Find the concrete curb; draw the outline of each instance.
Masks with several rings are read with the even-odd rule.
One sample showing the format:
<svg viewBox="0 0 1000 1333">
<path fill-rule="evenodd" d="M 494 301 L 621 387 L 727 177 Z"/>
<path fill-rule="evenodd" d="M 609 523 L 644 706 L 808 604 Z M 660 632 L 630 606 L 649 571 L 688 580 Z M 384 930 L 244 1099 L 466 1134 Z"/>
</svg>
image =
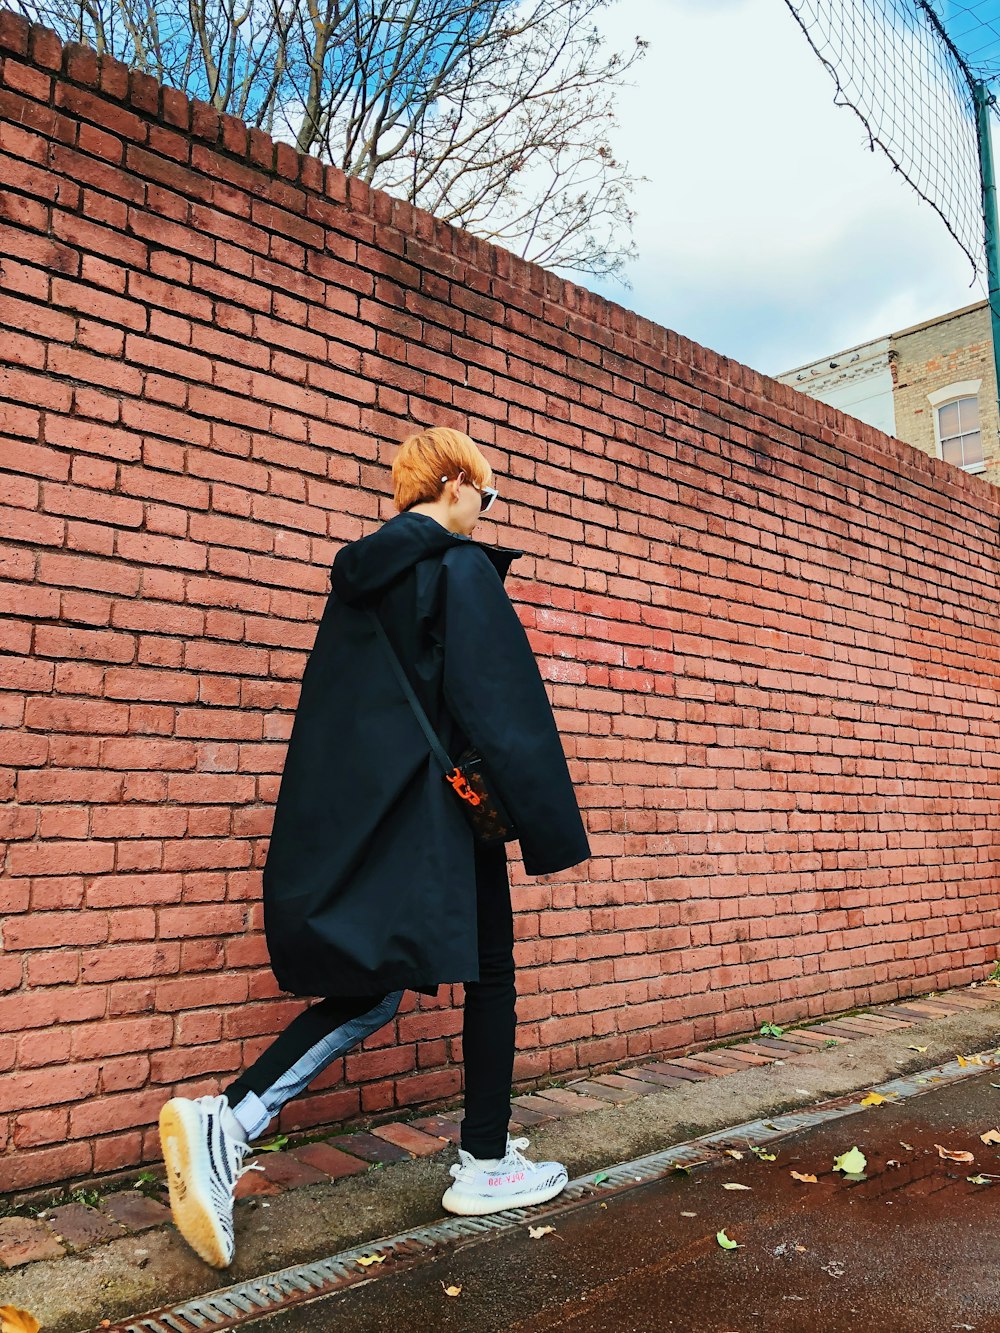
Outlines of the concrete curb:
<svg viewBox="0 0 1000 1333">
<path fill-rule="evenodd" d="M 71 1203 L 37 1218 L 13 1216 L 0 1222 L 0 1303 L 24 1307 L 44 1322 L 45 1333 L 74 1333 L 166 1303 L 216 1289 L 222 1276 L 231 1280 L 308 1259 L 440 1217 L 440 1195 L 447 1180 L 441 1154 L 451 1157 L 461 1111 L 451 1111 L 261 1155 L 262 1171 L 243 1176 L 236 1214 L 238 1258 L 224 1275 L 205 1266 L 180 1239 L 163 1204 L 127 1189 L 103 1197 L 98 1207 Z M 928 995 L 764 1037 L 568 1082 L 514 1099 L 514 1123 L 532 1134 L 534 1155 L 560 1157 L 574 1174 L 652 1152 L 681 1137 L 855 1091 L 881 1079 L 995 1045 L 1000 1028 L 1000 988 L 979 986 Z"/>
</svg>

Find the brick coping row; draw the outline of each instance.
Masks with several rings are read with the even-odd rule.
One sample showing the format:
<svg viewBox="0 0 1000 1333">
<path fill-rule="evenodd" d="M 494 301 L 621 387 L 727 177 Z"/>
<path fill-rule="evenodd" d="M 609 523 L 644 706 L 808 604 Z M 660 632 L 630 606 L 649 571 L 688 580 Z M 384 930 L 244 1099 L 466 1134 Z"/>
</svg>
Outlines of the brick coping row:
<svg viewBox="0 0 1000 1333">
<path fill-rule="evenodd" d="M 780 1036 L 746 1038 L 686 1055 L 571 1080 L 564 1085 L 535 1090 L 512 1099 L 512 1126 L 528 1129 L 577 1114 L 626 1104 L 648 1094 L 783 1060 L 790 1060 L 862 1037 L 909 1028 L 933 1018 L 994 1007 L 1000 1002 L 1000 989 L 974 982 L 972 986 L 876 1006 L 802 1027 L 784 1027 Z M 245 1174 L 237 1183 L 237 1200 L 279 1194 L 308 1185 L 326 1183 L 405 1160 L 433 1156 L 450 1150 L 460 1139 L 460 1108 L 301 1144 L 285 1151 L 258 1153 L 257 1160 L 262 1169 Z M 0 1272 L 34 1262 L 62 1258 L 121 1237 L 164 1225 L 171 1220 L 168 1206 L 133 1189 L 116 1190 L 102 1198 L 98 1207 L 78 1202 L 67 1203 L 33 1217 L 17 1214 L 0 1219 Z"/>
</svg>

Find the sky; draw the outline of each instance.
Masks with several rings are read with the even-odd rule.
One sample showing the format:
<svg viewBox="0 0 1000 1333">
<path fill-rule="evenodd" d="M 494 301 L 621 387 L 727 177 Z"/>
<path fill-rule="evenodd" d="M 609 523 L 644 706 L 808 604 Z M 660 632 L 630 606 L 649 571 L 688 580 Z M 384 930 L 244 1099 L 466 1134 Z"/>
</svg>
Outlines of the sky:
<svg viewBox="0 0 1000 1333">
<path fill-rule="evenodd" d="M 864 126 L 851 109 L 834 106 L 834 81 L 818 59 L 783 0 L 621 0 L 606 12 L 601 25 L 609 40 L 626 48 L 637 33 L 652 44 L 618 99 L 618 126 L 611 141 L 636 175 L 647 177 L 635 193 L 637 259 L 627 269 L 631 290 L 612 279 L 584 279 L 582 284 L 664 326 L 771 375 L 986 298 L 967 258 L 935 212 L 923 202 L 881 151 L 871 152 Z"/>
</svg>

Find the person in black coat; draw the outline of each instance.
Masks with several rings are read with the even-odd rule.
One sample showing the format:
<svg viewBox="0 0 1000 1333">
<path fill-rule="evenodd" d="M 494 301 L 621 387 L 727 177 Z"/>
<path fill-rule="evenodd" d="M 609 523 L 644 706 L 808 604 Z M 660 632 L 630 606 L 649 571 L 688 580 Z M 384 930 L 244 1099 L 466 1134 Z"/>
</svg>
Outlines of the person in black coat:
<svg viewBox="0 0 1000 1333">
<path fill-rule="evenodd" d="M 527 874 L 549 874 L 587 859 L 589 847 L 548 698 L 523 628 L 504 589 L 505 573 L 522 552 L 473 541 L 475 524 L 497 497 L 489 464 L 468 435 L 433 427 L 405 439 L 392 466 L 397 516 L 336 554 L 329 597 L 305 671 L 278 797 L 263 879 L 265 932 L 276 982 L 287 993 L 322 998 L 295 1018 L 259 1059 L 217 1097 L 171 1099 L 161 1111 L 160 1128 L 174 1218 L 182 1233 L 207 1262 L 223 1268 L 233 1260 L 232 1191 L 250 1144 L 284 1105 L 336 1059 L 393 1018 L 407 988 L 434 996 L 440 984 L 464 982 L 463 1041 L 465 1108 L 458 1158 L 442 1206 L 461 1214 L 481 1214 L 548 1200 L 566 1186 L 566 1169 L 557 1163 L 531 1163 L 522 1152 L 528 1141 L 508 1137 L 516 1017 L 512 911 L 504 843 L 478 840 L 445 773 L 442 746 L 450 764 L 471 745 L 480 753 L 489 781 L 513 822 Z"/>
</svg>

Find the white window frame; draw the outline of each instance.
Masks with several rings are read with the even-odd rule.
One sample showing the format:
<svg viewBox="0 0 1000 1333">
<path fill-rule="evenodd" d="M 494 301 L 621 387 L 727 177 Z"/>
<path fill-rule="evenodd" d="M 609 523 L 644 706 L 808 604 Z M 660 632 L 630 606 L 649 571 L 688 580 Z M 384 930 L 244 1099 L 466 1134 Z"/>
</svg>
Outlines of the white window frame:
<svg viewBox="0 0 1000 1333">
<path fill-rule="evenodd" d="M 940 408 L 958 400 L 971 397 L 979 398 L 982 379 L 971 381 L 956 382 L 927 395 L 927 399 L 933 409 L 933 416 L 936 454 L 939 459 L 943 458 L 942 444 L 940 432 L 939 413 Z M 971 474 L 983 472 L 987 466 L 985 458 L 980 462 L 961 467 L 961 469 Z M 980 432 L 982 440 L 982 422 L 980 413 Z"/>
</svg>

